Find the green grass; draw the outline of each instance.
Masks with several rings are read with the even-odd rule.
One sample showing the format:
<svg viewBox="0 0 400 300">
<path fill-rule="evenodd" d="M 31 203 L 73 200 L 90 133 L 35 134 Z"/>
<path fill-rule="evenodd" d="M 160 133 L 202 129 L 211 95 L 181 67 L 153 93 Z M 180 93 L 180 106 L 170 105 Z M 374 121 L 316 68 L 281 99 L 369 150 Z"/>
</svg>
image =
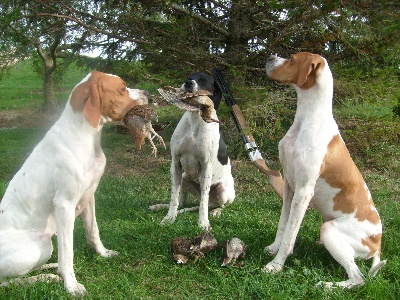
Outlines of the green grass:
<svg viewBox="0 0 400 300">
<path fill-rule="evenodd" d="M 146 208 L 152 204 L 169 201 L 170 180 L 169 176 L 170 150 L 159 149 L 157 158 L 149 157 L 150 152 L 149 144 L 145 145 L 141 153 L 137 152 L 129 136 L 118 133 L 114 124 L 104 127 L 102 144 L 108 160 L 105 174 L 100 182 L 96 195 L 96 212 L 102 240 L 106 247 L 118 251 L 119 256 L 108 259 L 101 258 L 86 244 L 82 222 L 78 218 L 75 223 L 74 246 L 74 265 L 77 278 L 86 288 L 88 292 L 86 299 L 400 299 L 400 283 L 398 272 L 400 268 L 399 246 L 400 210 L 398 165 L 399 149 L 391 135 L 397 133 L 398 121 L 388 117 L 379 117 L 385 126 L 377 126 L 373 111 L 357 114 L 357 126 L 347 120 L 353 116 L 344 105 L 336 110 L 355 161 L 360 163 L 360 168 L 370 188 L 384 225 L 382 252 L 388 263 L 373 279 L 368 278 L 365 285 L 350 291 L 336 290 L 329 292 L 313 288 L 319 280 L 334 281 L 343 280 L 346 276 L 344 269 L 330 256 L 323 246 L 317 244 L 322 218 L 313 210 L 308 211 L 299 233 L 293 255 L 288 258 L 283 272 L 274 275 L 262 273 L 261 269 L 272 258 L 262 251 L 274 238 L 280 213 L 281 203 L 270 187 L 267 179 L 244 159 L 233 159 L 233 171 L 237 193 L 236 201 L 226 208 L 219 219 L 210 218 L 214 236 L 221 242 L 236 236 L 250 245 L 243 266 L 221 267 L 221 249 L 210 253 L 203 259 L 180 266 L 172 261 L 169 246 L 172 239 L 179 236 L 193 237 L 201 231 L 197 226 L 198 212 L 179 215 L 175 223 L 165 227 L 158 225 L 166 211 L 151 212 Z M 4 126 L 0 118 L 0 195 L 3 195 L 8 182 L 38 141 L 42 138 L 50 125 L 38 123 L 34 126 L 28 126 L 30 122 L 17 122 L 12 126 Z M 61 283 L 38 283 L 31 286 L 0 288 L 0 299 L 71 299 Z M 172 121 L 171 126 L 161 134 L 167 142 L 182 112 L 160 105 L 160 122 Z M 41 85 L 32 79 L 34 75 L 26 70 L 14 73 L 8 78 L 0 81 L 23 81 L 26 91 L 37 89 Z M 0 112 L 17 110 L 23 113 L 25 107 L 31 108 L 31 102 L 41 103 L 41 94 L 36 94 L 35 99 L 24 101 L 24 105 L 14 106 L 9 98 L 7 106 L 1 106 Z M 73 87 L 85 75 L 75 74 L 70 76 L 65 86 Z M 358 264 L 365 275 L 368 271 L 372 261 L 359 261 Z M 18 94 L 20 90 L 9 84 L 8 97 Z M 363 137 L 373 149 L 364 152 L 359 149 L 365 147 Z M 54 239 L 55 249 L 50 262 L 57 261 L 56 239 Z M 373 110 L 361 103 L 357 103 L 359 110 Z M 369 129 L 374 127 L 376 137 L 372 137 Z M 361 130 L 362 136 L 357 138 L 355 133 Z"/>
</svg>

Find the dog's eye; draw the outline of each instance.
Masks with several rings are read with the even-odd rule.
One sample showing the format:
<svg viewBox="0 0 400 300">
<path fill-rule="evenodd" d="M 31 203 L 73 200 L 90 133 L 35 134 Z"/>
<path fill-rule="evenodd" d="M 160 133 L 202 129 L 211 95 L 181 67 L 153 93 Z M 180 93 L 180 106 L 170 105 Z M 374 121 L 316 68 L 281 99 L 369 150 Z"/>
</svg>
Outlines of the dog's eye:
<svg viewBox="0 0 400 300">
<path fill-rule="evenodd" d="M 295 61 L 294 60 L 294 57 L 292 55 L 289 60 L 291 62 Z"/>
</svg>

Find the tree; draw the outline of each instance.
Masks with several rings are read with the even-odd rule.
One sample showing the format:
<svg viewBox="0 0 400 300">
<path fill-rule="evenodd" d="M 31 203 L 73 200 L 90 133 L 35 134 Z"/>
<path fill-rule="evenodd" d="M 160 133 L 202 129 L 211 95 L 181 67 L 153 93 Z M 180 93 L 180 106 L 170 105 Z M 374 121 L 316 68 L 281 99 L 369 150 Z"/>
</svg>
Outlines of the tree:
<svg viewBox="0 0 400 300">
<path fill-rule="evenodd" d="M 296 1 L 208 0 L 194 1 L 190 0 L 172 1 L 159 0 L 147 1 L 96 1 L 96 9 L 92 10 L 85 9 L 81 6 L 69 7 L 70 12 L 69 16 L 58 16 L 79 24 L 85 28 L 108 37 L 101 45 L 108 56 L 134 60 L 138 58 L 151 67 L 151 72 L 209 70 L 216 65 L 229 68 L 237 80 L 256 80 L 263 68 L 267 56 L 271 53 L 278 53 L 284 56 L 297 51 L 307 51 L 321 53 L 330 60 L 352 63 L 356 57 L 360 67 L 372 66 L 375 61 L 385 59 L 387 48 L 398 48 L 398 40 L 394 38 L 398 15 L 398 3 L 379 4 L 372 1 L 341 1 L 337 0 L 323 1 Z M 130 43 L 128 48 L 122 47 L 126 41 Z"/>
<path fill-rule="evenodd" d="M 231 79 L 239 82 L 256 82 L 264 71 L 265 59 L 272 53 L 279 53 L 282 57 L 294 52 L 305 51 L 320 53 L 332 62 L 339 62 L 365 69 L 375 66 L 394 65 L 399 60 L 398 21 L 399 4 L 395 2 L 377 3 L 371 0 L 362 1 L 330 0 L 283 1 L 229 0 L 178 0 L 174 1 L 160 0 L 145 1 L 141 0 L 104 0 L 88 1 L 68 0 L 48 3 L 42 0 L 22 1 L 13 0 L 1 5 L 0 26 L 12 29 L 1 43 L 11 45 L 13 49 L 23 49 L 22 54 L 32 50 L 32 45 L 36 45 L 36 50 L 40 55 L 39 44 L 47 52 L 49 71 L 56 65 L 61 54 L 69 55 L 84 48 L 91 49 L 95 47 L 101 49 L 109 62 L 108 67 L 112 67 L 119 60 L 143 62 L 151 73 L 186 73 L 198 70 L 210 70 L 216 65 L 229 69 L 229 73 L 236 75 Z"/>
<path fill-rule="evenodd" d="M 43 79 L 43 87 L 44 109 L 48 111 L 56 110 L 57 104 L 54 90 L 57 79 L 56 71 L 61 58 L 66 65 L 72 62 L 72 54 L 77 52 L 85 47 L 85 38 L 88 33 L 75 24 L 66 22 L 59 18 L 40 17 L 37 12 L 46 11 L 50 13 L 65 11 L 64 4 L 73 5 L 75 1 L 64 1 L 60 3 L 41 1 L 4 1 L 0 6 L 0 24 L 1 32 L 0 53 L 4 53 L 1 67 L 4 69 L 10 66 L 13 62 L 32 56 L 35 51 L 40 61 L 38 68 L 34 68 Z M 14 60 L 8 59 L 10 55 L 5 55 L 11 47 L 12 51 L 11 54 Z M 58 78 L 62 75 L 59 68 Z"/>
</svg>

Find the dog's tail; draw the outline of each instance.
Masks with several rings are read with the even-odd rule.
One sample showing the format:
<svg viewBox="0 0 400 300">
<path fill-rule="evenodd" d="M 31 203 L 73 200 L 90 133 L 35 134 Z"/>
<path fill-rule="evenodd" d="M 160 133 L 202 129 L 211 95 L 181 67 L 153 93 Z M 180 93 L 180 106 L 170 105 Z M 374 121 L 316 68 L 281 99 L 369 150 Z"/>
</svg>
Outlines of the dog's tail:
<svg viewBox="0 0 400 300">
<path fill-rule="evenodd" d="M 378 254 L 373 257 L 373 260 L 371 268 L 369 272 L 369 276 L 371 277 L 375 277 L 378 272 L 382 266 L 383 267 L 386 263 L 386 260 L 381 261 L 380 258 L 379 254 Z"/>
</svg>

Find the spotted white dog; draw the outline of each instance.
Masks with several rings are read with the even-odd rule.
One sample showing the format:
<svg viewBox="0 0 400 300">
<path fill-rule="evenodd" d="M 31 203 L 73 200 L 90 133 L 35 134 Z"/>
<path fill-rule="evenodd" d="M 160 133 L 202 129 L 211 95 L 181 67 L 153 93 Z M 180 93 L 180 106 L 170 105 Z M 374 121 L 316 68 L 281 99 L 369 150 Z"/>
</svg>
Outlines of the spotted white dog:
<svg viewBox="0 0 400 300">
<path fill-rule="evenodd" d="M 293 124 L 279 144 L 279 157 L 284 170 L 284 189 L 283 206 L 275 241 L 265 249 L 271 254 L 276 254 L 275 258 L 265 266 L 265 272 L 280 272 L 288 256 L 292 253 L 295 241 L 306 210 L 310 205 L 319 211 L 325 221 L 321 227 L 320 239 L 332 256 L 346 269 L 349 279 L 336 284 L 347 289 L 364 283 L 364 278 L 353 258 L 373 258 L 370 274 L 374 276 L 386 261 L 380 261 L 382 228 L 381 220 L 372 200 L 371 195 L 363 178 L 353 161 L 341 137 L 332 113 L 333 79 L 327 61 L 319 55 L 308 53 L 298 53 L 287 59 L 271 56 L 266 65 L 266 72 L 271 79 L 294 86 L 297 93 L 297 108 Z M 328 288 L 335 284 L 331 282 L 319 283 Z"/>
<path fill-rule="evenodd" d="M 231 165 L 226 146 L 220 135 L 219 127 L 219 123 L 215 122 L 208 123 L 203 120 L 200 111 L 186 111 L 177 126 L 171 138 L 171 152 L 172 156 L 171 171 L 171 201 L 169 205 L 169 211 L 162 221 L 162 225 L 174 222 L 178 213 L 178 207 L 180 203 L 184 203 L 186 198 L 186 193 L 190 192 L 200 197 L 199 216 L 199 225 L 202 229 L 207 231 L 211 229 L 208 217 L 208 211 L 209 207 L 214 209 L 214 215 L 219 214 L 224 205 L 232 203 L 235 197 L 234 182 L 231 172 Z M 222 95 L 217 87 L 214 83 L 213 77 L 203 73 L 195 73 L 183 84 L 182 89 L 186 92 L 194 92 L 200 90 L 206 90 L 213 93 L 214 110 L 210 118 L 218 120 L 215 109 L 218 108 Z"/>
</svg>

